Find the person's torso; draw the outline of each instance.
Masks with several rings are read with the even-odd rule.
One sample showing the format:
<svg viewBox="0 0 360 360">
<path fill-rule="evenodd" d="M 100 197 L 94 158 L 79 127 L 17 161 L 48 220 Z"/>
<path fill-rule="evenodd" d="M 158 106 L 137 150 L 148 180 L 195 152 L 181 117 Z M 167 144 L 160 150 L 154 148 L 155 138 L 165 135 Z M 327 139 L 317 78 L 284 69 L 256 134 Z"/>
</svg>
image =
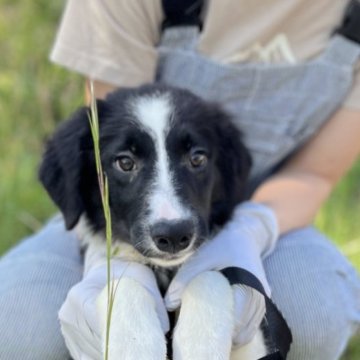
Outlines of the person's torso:
<svg viewBox="0 0 360 360">
<path fill-rule="evenodd" d="M 257 47 L 265 47 L 272 43 L 280 35 L 284 35 L 287 39 L 291 49 L 297 61 L 307 60 L 316 56 L 326 48 L 331 34 L 341 21 L 348 1 L 344 0 L 266 0 L 208 0 L 205 4 L 203 11 L 203 26 L 197 50 L 204 55 L 221 63 L 235 62 L 237 58 L 253 62 Z"/>
</svg>

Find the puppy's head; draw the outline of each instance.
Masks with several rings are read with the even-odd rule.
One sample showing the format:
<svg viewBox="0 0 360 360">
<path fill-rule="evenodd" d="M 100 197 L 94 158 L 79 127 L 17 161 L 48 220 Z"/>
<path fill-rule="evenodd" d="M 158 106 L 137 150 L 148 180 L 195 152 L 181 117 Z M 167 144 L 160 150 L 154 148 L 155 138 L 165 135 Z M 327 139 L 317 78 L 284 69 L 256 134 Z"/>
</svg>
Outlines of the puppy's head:
<svg viewBox="0 0 360 360">
<path fill-rule="evenodd" d="M 114 240 L 127 242 L 154 264 L 162 266 L 175 266 L 185 260 L 206 238 L 211 227 L 224 223 L 230 215 L 235 205 L 242 200 L 250 165 L 249 155 L 241 142 L 241 136 L 226 114 L 217 106 L 206 102 L 186 91 L 157 85 L 150 85 L 135 89 L 123 89 L 110 94 L 105 101 L 98 101 L 101 158 L 103 169 L 108 179 L 113 235 Z M 40 169 L 40 179 L 53 200 L 62 211 L 68 230 L 78 223 L 80 216 L 84 215 L 91 229 L 96 233 L 105 234 L 105 225 L 95 165 L 93 145 L 88 118 L 88 108 L 84 107 L 73 114 L 69 120 L 62 124 L 48 143 Z"/>
</svg>

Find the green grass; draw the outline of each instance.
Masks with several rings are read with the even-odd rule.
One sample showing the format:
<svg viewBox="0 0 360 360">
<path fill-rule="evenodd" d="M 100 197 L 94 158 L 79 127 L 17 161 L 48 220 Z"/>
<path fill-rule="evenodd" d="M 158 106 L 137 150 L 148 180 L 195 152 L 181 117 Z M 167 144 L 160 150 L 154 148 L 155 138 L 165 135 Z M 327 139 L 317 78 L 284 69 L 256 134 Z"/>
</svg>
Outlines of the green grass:
<svg viewBox="0 0 360 360">
<path fill-rule="evenodd" d="M 1 236 L 0 251 L 5 249 L 22 237 L 40 227 L 42 222 L 55 210 L 37 180 L 37 169 L 44 141 L 54 128 L 56 123 L 64 119 L 78 106 L 83 102 L 83 79 L 49 63 L 48 55 L 63 2 L 31 0 L 12 1 L 0 0 L 0 155 L 0 232 Z"/>
<path fill-rule="evenodd" d="M 0 254 L 23 237 L 40 228 L 43 223 L 56 210 L 37 180 L 37 169 L 45 140 L 52 132 L 57 123 L 68 117 L 71 112 L 83 103 L 83 80 L 80 76 L 50 64 L 48 60 L 48 56 L 55 34 L 56 27 L 61 13 L 63 2 L 40 0 L 0 0 L 0 205 Z M 339 185 L 317 218 L 317 225 L 335 241 L 356 267 L 360 270 L 360 161 Z M 343 359 L 352 360 L 360 359 L 360 338 L 356 338 Z"/>
<path fill-rule="evenodd" d="M 325 232 L 329 237 L 333 239 L 340 249 L 360 271 L 360 181 L 360 161 L 358 161 L 344 179 L 338 185 L 318 216 L 316 222 L 317 226 Z"/>
</svg>

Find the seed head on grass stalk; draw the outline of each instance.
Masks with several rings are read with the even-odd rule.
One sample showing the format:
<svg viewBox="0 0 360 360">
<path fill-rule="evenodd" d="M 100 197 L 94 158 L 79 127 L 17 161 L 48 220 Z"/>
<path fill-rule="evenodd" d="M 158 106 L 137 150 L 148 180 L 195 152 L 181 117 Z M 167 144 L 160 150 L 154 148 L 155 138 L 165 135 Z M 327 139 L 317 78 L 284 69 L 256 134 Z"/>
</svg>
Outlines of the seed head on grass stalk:
<svg viewBox="0 0 360 360">
<path fill-rule="evenodd" d="M 107 252 L 106 250 L 107 264 L 107 285 L 108 293 L 107 316 L 106 327 L 105 350 L 104 359 L 108 360 L 108 351 L 111 317 L 112 310 L 116 288 L 111 280 L 111 265 L 110 267 L 111 259 L 112 237 L 111 215 L 109 203 L 109 192 L 108 181 L 105 173 L 103 172 L 102 167 L 100 153 L 100 146 L 99 125 L 97 108 L 95 96 L 94 95 L 93 83 L 91 80 L 90 85 L 90 108 L 89 121 L 94 147 L 95 161 L 102 204 L 106 226 L 106 244 Z"/>
</svg>

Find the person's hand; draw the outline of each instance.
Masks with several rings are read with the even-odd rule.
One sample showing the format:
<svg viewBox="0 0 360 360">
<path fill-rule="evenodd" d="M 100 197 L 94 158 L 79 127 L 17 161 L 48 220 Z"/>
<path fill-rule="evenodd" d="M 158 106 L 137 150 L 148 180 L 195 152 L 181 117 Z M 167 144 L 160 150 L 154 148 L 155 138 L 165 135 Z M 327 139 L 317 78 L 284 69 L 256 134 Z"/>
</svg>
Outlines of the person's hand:
<svg viewBox="0 0 360 360">
<path fill-rule="evenodd" d="M 82 281 L 74 286 L 70 291 L 63 305 L 60 310 L 59 315 L 62 333 L 69 351 L 74 360 L 103 360 L 101 332 L 97 310 L 97 300 L 100 294 L 107 285 L 107 276 L 106 263 L 95 267 L 89 270 Z M 155 301 L 156 311 L 164 333 L 168 331 L 169 327 L 168 316 L 160 293 L 158 289 L 155 277 L 152 271 L 144 265 L 132 262 L 127 262 L 115 259 L 111 259 L 111 275 L 112 279 L 130 278 L 140 283 L 152 296 Z"/>
<path fill-rule="evenodd" d="M 238 206 L 235 210 L 232 218 L 215 237 L 201 246 L 194 255 L 183 264 L 169 286 L 165 299 L 166 306 L 169 310 L 173 310 L 180 306 L 182 294 L 187 285 L 198 275 L 209 270 L 219 270 L 229 267 L 237 267 L 245 269 L 255 275 L 262 284 L 269 297 L 271 292 L 263 267 L 261 258 L 267 256 L 274 248 L 278 235 L 278 227 L 276 218 L 272 210 L 264 205 L 248 202 Z M 265 314 L 265 298 L 255 290 L 243 285 L 233 285 L 235 305 L 235 326 L 233 338 L 234 345 L 243 345 L 251 341 Z"/>
</svg>

